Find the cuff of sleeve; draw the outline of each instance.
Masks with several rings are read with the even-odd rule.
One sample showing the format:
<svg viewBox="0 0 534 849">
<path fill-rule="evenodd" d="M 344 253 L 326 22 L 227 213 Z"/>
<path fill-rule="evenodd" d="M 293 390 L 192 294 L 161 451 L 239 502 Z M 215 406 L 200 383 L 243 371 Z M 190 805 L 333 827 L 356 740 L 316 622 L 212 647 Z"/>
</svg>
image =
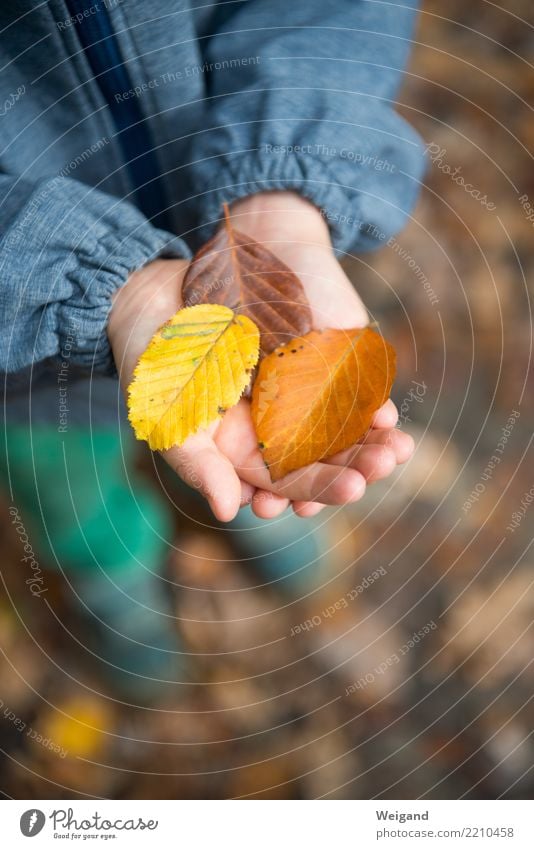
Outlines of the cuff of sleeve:
<svg viewBox="0 0 534 849">
<path fill-rule="evenodd" d="M 86 244 L 77 254 L 77 265 L 67 274 L 72 286 L 72 296 L 61 304 L 58 315 L 59 356 L 62 356 L 69 351 L 72 359 L 77 365 L 105 374 L 116 374 L 106 330 L 112 303 L 111 299 L 116 290 L 126 283 L 132 273 L 157 258 L 185 258 L 191 255 L 183 240 L 170 233 L 153 227 L 146 221 L 141 226 L 132 231 L 111 231 L 91 245 Z"/>
<path fill-rule="evenodd" d="M 339 226 L 334 219 L 330 220 L 326 210 L 334 209 L 354 212 L 354 189 L 335 182 L 327 167 L 319 160 L 306 155 L 290 154 L 273 154 L 256 151 L 246 156 L 221 162 L 221 156 L 215 156 L 202 162 L 202 174 L 196 174 L 196 207 L 201 213 L 201 223 L 195 238 L 200 243 L 207 240 L 221 221 L 223 202 L 230 203 L 259 192 L 286 190 L 296 192 L 313 203 L 324 216 L 330 228 L 334 247 L 342 251 L 347 250 L 354 241 L 354 233 L 348 234 L 346 228 Z"/>
<path fill-rule="evenodd" d="M 402 229 L 416 201 L 426 165 L 425 150 L 417 133 L 393 112 L 388 111 L 366 118 L 371 130 L 367 128 L 360 135 L 340 140 L 336 147 L 319 142 L 303 145 L 263 144 L 230 156 L 217 140 L 213 145 L 212 153 L 193 165 L 194 213 L 199 225 L 198 236 L 205 240 L 220 221 L 223 201 L 229 203 L 255 193 L 277 190 L 288 190 L 297 192 L 310 201 L 319 209 L 329 226 L 334 248 L 341 253 L 376 249 L 382 242 Z M 230 140 L 225 149 L 234 151 L 238 144 Z"/>
<path fill-rule="evenodd" d="M 71 179 L 55 177 L 40 182 L 34 187 L 20 215 L 14 221 L 2 246 L 3 266 L 12 279 L 9 283 L 13 293 L 13 303 L 23 303 L 27 331 L 34 340 L 31 361 L 36 362 L 52 357 L 59 357 L 75 365 L 105 373 L 115 373 L 106 330 L 112 294 L 125 283 L 132 272 L 158 257 L 189 258 L 190 252 L 184 241 L 171 233 L 155 228 L 135 206 Z M 9 365 L 12 371 L 28 365 L 25 357 L 15 351 Z M 23 320 L 16 311 L 13 317 L 14 324 Z"/>
</svg>

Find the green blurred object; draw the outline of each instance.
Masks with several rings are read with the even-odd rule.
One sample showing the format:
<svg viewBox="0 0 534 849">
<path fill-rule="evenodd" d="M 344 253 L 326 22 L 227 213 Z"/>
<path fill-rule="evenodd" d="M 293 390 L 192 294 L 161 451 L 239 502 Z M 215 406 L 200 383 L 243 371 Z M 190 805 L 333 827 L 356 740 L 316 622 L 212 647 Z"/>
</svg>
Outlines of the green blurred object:
<svg viewBox="0 0 534 849">
<path fill-rule="evenodd" d="M 77 610 L 78 620 L 83 626 L 80 643 L 91 653 L 101 675 L 108 679 L 117 695 L 135 703 L 147 703 L 175 693 L 187 676 L 187 660 L 182 653 L 180 640 L 175 631 L 175 617 L 171 596 L 159 573 L 173 537 L 171 518 L 157 492 L 134 472 L 135 441 L 128 430 L 70 428 L 63 434 L 53 427 L 9 425 L 0 457 L 0 471 L 3 487 L 12 494 L 12 503 L 36 554 L 48 568 L 58 569 L 66 574 L 65 594 Z"/>
<path fill-rule="evenodd" d="M 39 552 L 48 567 L 67 571 L 78 570 L 119 569 L 135 563 L 153 568 L 162 561 L 173 535 L 172 522 L 161 498 L 147 484 L 132 473 L 135 443 L 129 432 L 111 428 L 91 430 L 71 427 L 63 434 L 53 427 L 8 425 L 0 453 L 0 473 L 3 486 L 31 537 L 33 549 Z"/>
<path fill-rule="evenodd" d="M 311 592 L 320 586 L 332 576 L 332 563 L 328 554 L 334 543 L 328 532 L 326 523 L 321 524 L 314 518 L 306 519 L 300 518 L 289 508 L 279 517 L 270 520 L 258 519 L 249 506 L 240 510 L 235 519 L 226 526 L 232 537 L 232 545 L 246 564 L 260 575 L 263 581 L 277 591 L 293 596 Z"/>
<path fill-rule="evenodd" d="M 161 494 L 135 471 L 136 443 L 129 429 L 71 427 L 64 433 L 44 424 L 31 427 L 9 424 L 0 456 L 0 478 L 35 553 L 44 567 L 61 571 L 65 576 L 64 590 L 81 628 L 79 642 L 118 696 L 136 704 L 176 697 L 189 678 L 189 662 L 176 628 L 174 605 L 168 584 L 159 574 L 173 546 L 175 534 L 171 515 Z M 312 520 L 299 520 L 290 511 L 271 521 L 260 520 L 247 508 L 219 532 L 230 534 L 233 549 L 259 574 L 259 582 L 275 583 L 277 589 L 295 595 L 312 590 L 325 579 L 327 542 Z M 173 476 L 174 485 L 186 492 L 185 499 L 191 506 L 196 494 Z M 76 678 L 80 651 L 75 649 L 73 674 Z"/>
</svg>

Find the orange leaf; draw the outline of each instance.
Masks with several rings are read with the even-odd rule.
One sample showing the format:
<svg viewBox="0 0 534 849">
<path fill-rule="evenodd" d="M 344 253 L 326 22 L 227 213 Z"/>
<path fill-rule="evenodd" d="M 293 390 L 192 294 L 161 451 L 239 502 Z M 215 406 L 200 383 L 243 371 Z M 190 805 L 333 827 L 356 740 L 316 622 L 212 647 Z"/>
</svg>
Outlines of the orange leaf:
<svg viewBox="0 0 534 849">
<path fill-rule="evenodd" d="M 337 453 L 353 445 L 364 435 L 370 426 L 373 415 L 388 399 L 395 374 L 396 352 L 379 334 L 369 328 L 363 329 L 313 331 L 275 350 L 261 362 L 252 393 L 252 415 L 261 449 L 273 482 L 290 472 Z"/>
<path fill-rule="evenodd" d="M 234 229 L 231 223 L 228 209 L 225 204 L 225 226 L 199 250 L 189 268 L 182 289 L 185 306 L 191 306 L 203 303 L 221 304 L 246 315 L 259 327 L 261 336 L 261 350 L 265 354 L 294 337 L 308 332 L 311 328 L 311 312 L 301 283 L 296 274 L 261 244 Z"/>
</svg>

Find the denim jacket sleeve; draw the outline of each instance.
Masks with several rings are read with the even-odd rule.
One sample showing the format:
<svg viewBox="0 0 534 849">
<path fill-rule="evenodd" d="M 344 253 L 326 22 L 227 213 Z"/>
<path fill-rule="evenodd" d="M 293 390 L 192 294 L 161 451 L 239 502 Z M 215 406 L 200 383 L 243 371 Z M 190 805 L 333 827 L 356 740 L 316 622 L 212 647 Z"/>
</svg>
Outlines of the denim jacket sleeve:
<svg viewBox="0 0 534 849">
<path fill-rule="evenodd" d="M 204 128 L 195 138 L 189 177 L 199 224 L 209 222 L 200 234 L 205 237 L 221 213 L 221 204 L 261 190 L 290 189 L 300 192 L 320 208 L 331 227 L 335 246 L 341 250 L 373 248 L 403 225 L 415 201 L 424 169 L 424 152 L 419 136 L 394 110 L 394 100 L 410 47 L 416 0 L 385 4 L 374 0 L 307 0 L 293 3 L 282 0 L 251 0 L 237 4 L 223 4 L 211 21 L 204 22 L 200 40 L 209 85 Z"/>
<path fill-rule="evenodd" d="M 54 177 L 33 183 L 0 174 L 0 312 L 2 325 L 0 335 L 0 371 L 13 372 L 50 357 L 60 356 L 65 340 L 69 339 L 69 356 L 72 363 L 104 373 L 112 370 L 112 359 L 105 329 L 114 291 L 126 281 L 130 273 L 158 256 L 189 256 L 185 242 L 168 233 L 157 229 L 132 205 L 69 178 Z"/>
</svg>

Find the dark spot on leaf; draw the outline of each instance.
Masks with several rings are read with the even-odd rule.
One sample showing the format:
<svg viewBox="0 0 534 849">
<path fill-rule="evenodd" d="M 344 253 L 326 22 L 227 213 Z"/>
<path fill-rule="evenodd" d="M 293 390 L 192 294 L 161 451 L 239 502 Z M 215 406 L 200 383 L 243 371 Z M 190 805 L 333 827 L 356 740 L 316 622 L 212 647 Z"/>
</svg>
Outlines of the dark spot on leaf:
<svg viewBox="0 0 534 849">
<path fill-rule="evenodd" d="M 279 352 L 278 355 L 279 357 L 283 357 L 284 356 L 284 352 Z"/>
<path fill-rule="evenodd" d="M 226 412 L 226 408 L 219 406 L 218 407 L 218 414 L 222 415 L 223 414 Z"/>
<path fill-rule="evenodd" d="M 258 442 L 258 446 L 260 450 L 262 450 L 266 447 L 265 446 L 263 442 Z"/>
</svg>

